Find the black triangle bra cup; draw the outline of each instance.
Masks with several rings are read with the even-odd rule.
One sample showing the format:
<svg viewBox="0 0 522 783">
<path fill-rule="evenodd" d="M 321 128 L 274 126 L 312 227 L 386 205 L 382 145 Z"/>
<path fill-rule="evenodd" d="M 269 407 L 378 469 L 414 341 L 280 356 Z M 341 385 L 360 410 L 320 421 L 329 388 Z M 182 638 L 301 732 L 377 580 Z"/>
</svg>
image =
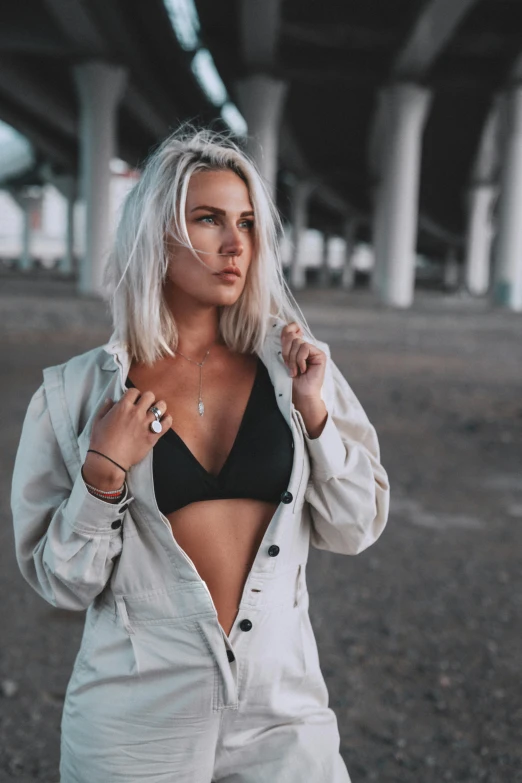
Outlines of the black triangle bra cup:
<svg viewBox="0 0 522 783">
<path fill-rule="evenodd" d="M 210 474 L 196 458 L 179 435 L 171 428 L 158 440 L 153 449 L 153 473 L 154 489 L 159 509 L 165 516 L 193 502 L 205 500 L 229 498 L 251 498 L 279 504 L 282 495 L 287 488 L 292 470 L 294 445 L 292 433 L 277 404 L 271 379 L 262 360 L 258 357 L 255 379 L 241 423 L 231 450 L 223 466 L 217 475 Z M 135 386 L 128 377 L 126 383 L 127 389 Z"/>
</svg>

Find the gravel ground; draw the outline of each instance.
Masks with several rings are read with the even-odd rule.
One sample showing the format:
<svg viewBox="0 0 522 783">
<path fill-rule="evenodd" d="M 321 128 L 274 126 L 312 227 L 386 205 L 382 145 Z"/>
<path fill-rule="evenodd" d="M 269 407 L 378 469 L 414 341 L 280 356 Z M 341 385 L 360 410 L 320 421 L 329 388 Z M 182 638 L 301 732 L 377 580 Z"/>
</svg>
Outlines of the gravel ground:
<svg viewBox="0 0 522 783">
<path fill-rule="evenodd" d="M 393 312 L 374 304 L 368 293 L 309 290 L 298 297 L 316 336 L 329 342 L 334 357 L 376 426 L 392 488 L 392 507 L 388 527 L 377 544 L 355 558 L 311 550 L 309 568 L 310 610 L 332 706 L 338 717 L 344 757 L 354 783 L 522 782 L 521 624 L 522 600 L 519 558 L 522 530 L 522 317 L 491 310 L 486 302 L 439 294 L 420 294 L 410 312 Z M 57 783 L 59 727 L 63 697 L 80 638 L 84 615 L 52 609 L 22 581 L 14 561 L 9 496 L 13 459 L 26 406 L 41 377 L 41 369 L 101 343 L 111 333 L 104 305 L 72 297 L 70 282 L 4 279 L 0 296 L 0 364 L 5 401 L 0 414 L 4 446 L 0 454 L 0 588 L 5 600 L 0 605 L 0 781 Z"/>
</svg>

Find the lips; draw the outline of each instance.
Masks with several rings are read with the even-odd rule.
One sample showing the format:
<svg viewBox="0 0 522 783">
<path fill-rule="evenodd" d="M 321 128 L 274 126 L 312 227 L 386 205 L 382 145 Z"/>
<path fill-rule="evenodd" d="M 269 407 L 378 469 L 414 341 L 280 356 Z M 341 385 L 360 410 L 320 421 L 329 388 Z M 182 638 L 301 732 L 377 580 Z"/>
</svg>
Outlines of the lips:
<svg viewBox="0 0 522 783">
<path fill-rule="evenodd" d="M 215 274 L 234 274 L 239 277 L 241 277 L 241 273 L 238 267 L 229 266 Z"/>
</svg>

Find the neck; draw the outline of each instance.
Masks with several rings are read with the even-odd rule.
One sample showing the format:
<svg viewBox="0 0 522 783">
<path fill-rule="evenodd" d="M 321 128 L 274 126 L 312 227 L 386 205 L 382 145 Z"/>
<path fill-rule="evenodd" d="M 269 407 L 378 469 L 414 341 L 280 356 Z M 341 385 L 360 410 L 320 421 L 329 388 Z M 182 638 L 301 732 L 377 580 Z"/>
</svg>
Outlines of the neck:
<svg viewBox="0 0 522 783">
<path fill-rule="evenodd" d="M 175 320 L 178 331 L 178 342 L 177 349 L 192 359 L 200 362 L 208 350 L 219 341 L 219 314 L 217 305 L 208 305 L 194 300 L 184 294 L 183 296 L 169 301 L 169 308 Z"/>
</svg>

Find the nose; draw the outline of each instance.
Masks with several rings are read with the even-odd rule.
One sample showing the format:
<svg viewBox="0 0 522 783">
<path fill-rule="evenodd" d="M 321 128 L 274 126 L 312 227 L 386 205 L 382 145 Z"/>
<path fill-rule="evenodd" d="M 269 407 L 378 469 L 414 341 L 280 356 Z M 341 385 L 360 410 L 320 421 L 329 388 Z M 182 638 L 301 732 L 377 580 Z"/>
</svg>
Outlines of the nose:
<svg viewBox="0 0 522 783">
<path fill-rule="evenodd" d="M 244 249 L 240 234 L 236 227 L 230 227 L 226 232 L 221 245 L 220 252 L 223 255 L 238 257 L 242 255 Z"/>
</svg>

